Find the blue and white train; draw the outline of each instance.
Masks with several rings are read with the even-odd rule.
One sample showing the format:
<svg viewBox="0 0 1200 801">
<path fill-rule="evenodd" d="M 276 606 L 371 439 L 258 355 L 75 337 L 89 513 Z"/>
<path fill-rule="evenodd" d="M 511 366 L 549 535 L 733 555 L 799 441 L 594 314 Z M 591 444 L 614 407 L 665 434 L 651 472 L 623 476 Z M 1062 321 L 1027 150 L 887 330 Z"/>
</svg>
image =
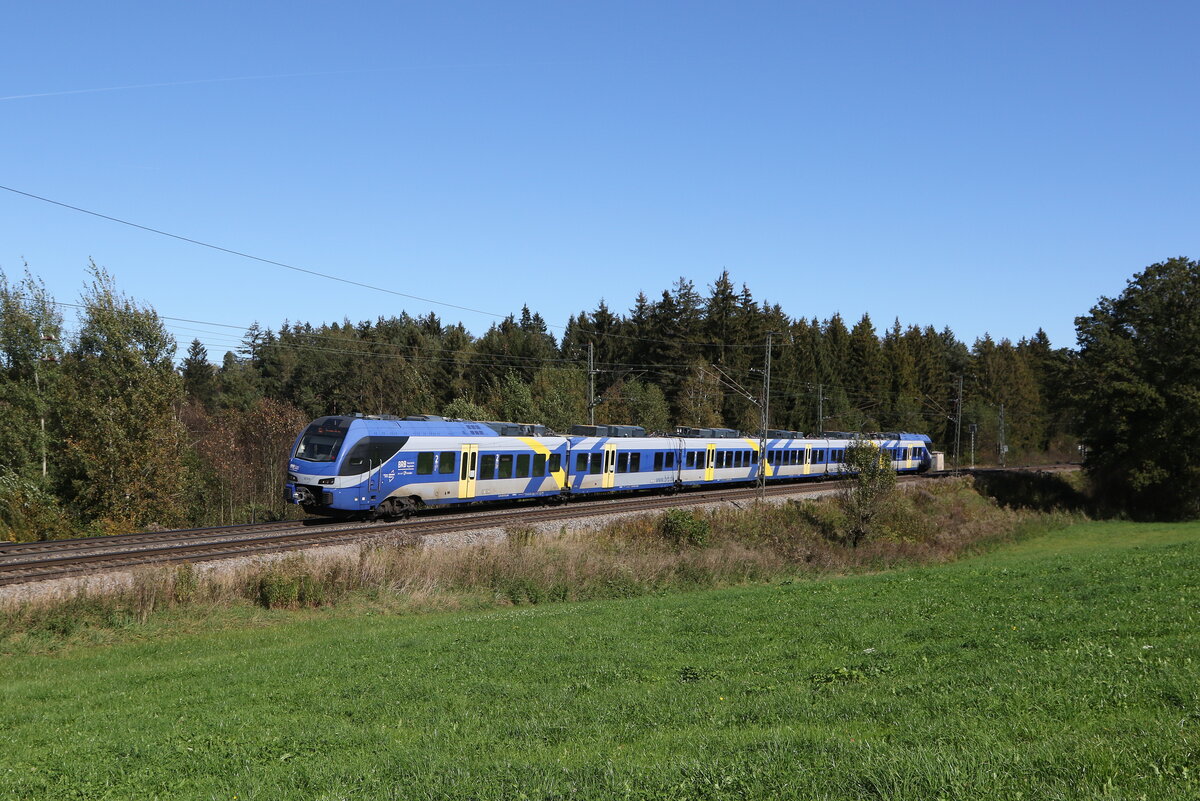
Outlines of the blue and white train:
<svg viewBox="0 0 1200 801">
<path fill-rule="evenodd" d="M 762 470 L 768 482 L 816 478 L 844 473 L 843 454 L 852 441 L 848 433 L 808 439 L 793 431 L 768 431 L 765 459 L 760 454 L 761 439 L 722 429 L 678 429 L 676 436 L 646 436 L 643 429 L 631 426 L 576 426 L 570 436 L 550 435 L 541 426 L 445 420 L 427 417 L 405 419 L 356 415 L 324 417 L 313 422 L 295 440 L 288 466 L 286 498 L 314 515 L 404 516 L 421 507 L 523 499 L 567 499 L 577 495 L 756 482 Z M 900 473 L 924 472 L 930 468 L 930 439 L 922 434 L 890 433 L 876 436 L 872 441 L 891 457 L 891 466 Z"/>
</svg>

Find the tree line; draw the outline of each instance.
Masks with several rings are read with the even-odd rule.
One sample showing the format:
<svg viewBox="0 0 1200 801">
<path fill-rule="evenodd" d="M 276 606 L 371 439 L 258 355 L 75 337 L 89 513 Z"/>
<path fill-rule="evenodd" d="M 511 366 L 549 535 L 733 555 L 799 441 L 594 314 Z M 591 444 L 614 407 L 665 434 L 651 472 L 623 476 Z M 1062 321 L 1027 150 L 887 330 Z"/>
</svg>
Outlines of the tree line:
<svg viewBox="0 0 1200 801">
<path fill-rule="evenodd" d="M 1078 441 L 1091 442 L 1083 402 L 1110 402 L 1092 383 L 1119 335 L 1105 332 L 1104 321 L 1116 314 L 1107 298 L 1079 322 L 1081 349 L 1053 348 L 1041 329 L 1016 342 L 984 336 L 967 345 L 949 329 L 892 320 L 881 331 L 867 314 L 850 325 L 837 313 L 825 319 L 792 318 L 779 304 L 758 300 L 723 271 L 703 292 L 683 277 L 653 300 L 640 293 L 626 312 L 614 312 L 605 301 L 571 316 L 562 330 L 553 333 L 540 314 L 525 307 L 474 337 L 462 324 L 406 314 L 359 322 L 287 322 L 275 329 L 251 325 L 239 346 L 215 361 L 197 339 L 177 366 L 175 340 L 157 311 L 124 295 L 107 272 L 93 264 L 74 332 L 65 333 L 62 308 L 28 269 L 21 281 L 0 274 L 0 492 L 7 499 L 0 522 L 18 536 L 55 536 L 83 525 L 101 531 L 232 522 L 281 514 L 285 455 L 296 433 L 310 419 L 329 414 L 435 414 L 474 419 L 540 422 L 562 433 L 579 422 L 631 423 L 664 433 L 679 425 L 760 430 L 769 340 L 771 427 L 807 432 L 901 430 L 926 433 L 965 465 L 972 436 L 978 462 L 1073 456 Z M 1195 292 L 1195 262 L 1178 258 L 1160 267 Z"/>
</svg>

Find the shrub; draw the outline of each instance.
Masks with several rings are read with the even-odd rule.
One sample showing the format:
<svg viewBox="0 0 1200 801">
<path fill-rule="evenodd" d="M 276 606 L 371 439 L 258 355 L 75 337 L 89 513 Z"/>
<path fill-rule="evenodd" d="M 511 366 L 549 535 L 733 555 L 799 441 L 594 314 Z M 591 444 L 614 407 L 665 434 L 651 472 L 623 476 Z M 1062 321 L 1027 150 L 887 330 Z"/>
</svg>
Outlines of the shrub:
<svg viewBox="0 0 1200 801">
<path fill-rule="evenodd" d="M 198 586 L 197 572 L 191 563 L 186 563 L 174 570 L 173 595 L 175 603 L 186 604 L 194 599 Z"/>
<path fill-rule="evenodd" d="M 710 522 L 705 518 L 699 516 L 691 510 L 679 509 L 673 509 L 666 512 L 660 519 L 658 527 L 659 534 L 665 539 L 678 547 L 689 546 L 701 547 L 707 544 L 711 531 Z"/>
<path fill-rule="evenodd" d="M 75 526 L 54 496 L 41 487 L 37 482 L 22 477 L 15 473 L 6 470 L 0 473 L 0 539 L 11 539 L 15 541 L 37 541 L 69 538 L 75 535 Z"/>
<path fill-rule="evenodd" d="M 884 515 L 892 500 L 897 476 L 875 442 L 857 438 L 844 450 L 844 461 L 846 468 L 851 474 L 844 482 L 844 488 L 838 494 L 838 502 L 848 522 L 837 541 L 855 548 L 868 539 L 878 534 L 877 519 Z"/>
<path fill-rule="evenodd" d="M 286 575 L 281 572 L 271 570 L 264 573 L 258 578 L 258 603 L 266 609 L 289 608 L 295 607 L 299 603 L 300 589 L 300 582 L 297 577 Z"/>
</svg>

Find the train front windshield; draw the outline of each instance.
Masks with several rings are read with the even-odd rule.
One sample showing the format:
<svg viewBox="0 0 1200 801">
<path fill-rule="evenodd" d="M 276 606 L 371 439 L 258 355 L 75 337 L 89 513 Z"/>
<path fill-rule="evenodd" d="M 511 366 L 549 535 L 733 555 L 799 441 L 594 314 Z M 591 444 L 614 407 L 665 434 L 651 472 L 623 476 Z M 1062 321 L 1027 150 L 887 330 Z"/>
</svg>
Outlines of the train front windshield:
<svg viewBox="0 0 1200 801">
<path fill-rule="evenodd" d="M 327 421 L 322 420 L 310 425 L 298 443 L 294 456 L 297 459 L 313 462 L 332 462 L 336 460 L 348 430 L 347 426 L 340 425 L 341 420 Z"/>
</svg>

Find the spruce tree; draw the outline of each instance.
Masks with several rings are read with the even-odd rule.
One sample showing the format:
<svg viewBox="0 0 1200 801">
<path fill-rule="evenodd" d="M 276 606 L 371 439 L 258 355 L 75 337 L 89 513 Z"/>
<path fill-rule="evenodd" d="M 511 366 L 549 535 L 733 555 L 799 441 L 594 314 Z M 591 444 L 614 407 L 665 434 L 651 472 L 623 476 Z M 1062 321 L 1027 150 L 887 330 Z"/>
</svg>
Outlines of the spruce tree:
<svg viewBox="0 0 1200 801">
<path fill-rule="evenodd" d="M 209 363 L 207 351 L 199 339 L 194 339 L 181 366 L 181 372 L 185 391 L 189 399 L 206 406 L 210 406 L 214 399 L 216 390 L 215 377 L 215 368 Z"/>
</svg>

